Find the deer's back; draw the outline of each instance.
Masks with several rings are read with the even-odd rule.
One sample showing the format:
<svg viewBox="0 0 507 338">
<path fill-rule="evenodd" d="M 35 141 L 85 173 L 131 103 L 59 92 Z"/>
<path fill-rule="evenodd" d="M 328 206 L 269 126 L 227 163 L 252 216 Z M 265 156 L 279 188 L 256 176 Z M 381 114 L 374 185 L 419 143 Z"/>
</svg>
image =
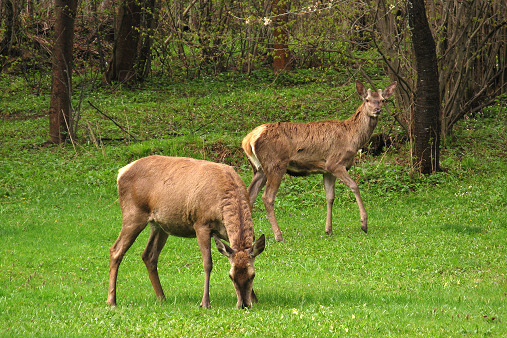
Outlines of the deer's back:
<svg viewBox="0 0 507 338">
<path fill-rule="evenodd" d="M 271 157 L 276 156 L 276 161 L 288 162 L 288 172 L 294 175 L 305 175 L 326 172 L 326 164 L 332 157 L 334 161 L 339 161 L 341 157 L 354 151 L 350 146 L 351 131 L 346 121 L 320 121 L 307 123 L 291 122 L 285 122 L 264 124 L 252 131 L 252 148 L 263 167 L 270 166 Z M 278 164 L 273 161 L 273 165 Z"/>
<path fill-rule="evenodd" d="M 159 156 L 151 156 L 140 159 L 121 169 L 118 180 L 119 199 L 123 214 L 136 211 L 149 215 L 149 221 L 157 223 L 167 232 L 177 236 L 194 237 L 196 232 L 193 227 L 196 222 L 205 223 L 216 228 L 221 234 L 225 233 L 222 212 L 224 201 L 235 197 L 230 191 L 237 189 L 239 177 L 230 166 L 205 161 L 187 158 Z"/>
</svg>

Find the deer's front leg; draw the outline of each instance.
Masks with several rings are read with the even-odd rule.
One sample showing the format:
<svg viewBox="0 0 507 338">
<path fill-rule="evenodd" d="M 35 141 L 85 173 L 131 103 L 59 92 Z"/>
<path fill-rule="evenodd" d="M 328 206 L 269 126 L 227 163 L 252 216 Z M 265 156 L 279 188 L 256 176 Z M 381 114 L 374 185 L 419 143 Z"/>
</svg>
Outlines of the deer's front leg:
<svg viewBox="0 0 507 338">
<path fill-rule="evenodd" d="M 200 306 L 204 308 L 210 308 L 209 290 L 210 276 L 212 269 L 211 244 L 211 236 L 210 232 L 205 225 L 199 225 L 195 224 L 194 227 L 196 231 L 196 235 L 203 260 L 203 264 L 205 276 L 204 283 L 204 288 L 202 300 Z"/>
<path fill-rule="evenodd" d="M 361 220 L 361 229 L 367 234 L 367 214 L 361 198 L 359 188 L 357 184 L 349 175 L 345 167 L 340 167 L 334 171 L 335 176 L 339 179 L 352 190 L 354 194 L 359 208 Z"/>
</svg>

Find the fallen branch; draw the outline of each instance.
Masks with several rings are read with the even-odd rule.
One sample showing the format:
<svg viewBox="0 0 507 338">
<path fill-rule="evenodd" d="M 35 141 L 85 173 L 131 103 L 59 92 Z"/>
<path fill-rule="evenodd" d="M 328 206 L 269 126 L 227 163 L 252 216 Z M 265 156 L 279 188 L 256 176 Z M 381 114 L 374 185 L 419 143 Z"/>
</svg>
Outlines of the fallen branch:
<svg viewBox="0 0 507 338">
<path fill-rule="evenodd" d="M 89 104 L 101 114 L 105 117 L 111 121 L 122 131 L 128 135 L 133 139 L 136 141 L 137 141 L 136 137 L 130 133 L 122 126 L 114 120 L 114 119 L 103 112 L 89 101 L 88 102 Z"/>
</svg>

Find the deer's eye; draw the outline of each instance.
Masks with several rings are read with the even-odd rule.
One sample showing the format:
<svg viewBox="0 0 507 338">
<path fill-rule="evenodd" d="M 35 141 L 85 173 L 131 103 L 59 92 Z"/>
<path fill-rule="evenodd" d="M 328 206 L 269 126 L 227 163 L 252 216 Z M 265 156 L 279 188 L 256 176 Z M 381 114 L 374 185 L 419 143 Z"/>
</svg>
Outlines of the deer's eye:
<svg viewBox="0 0 507 338">
<path fill-rule="evenodd" d="M 369 102 L 369 99 L 365 99 L 365 102 Z"/>
</svg>

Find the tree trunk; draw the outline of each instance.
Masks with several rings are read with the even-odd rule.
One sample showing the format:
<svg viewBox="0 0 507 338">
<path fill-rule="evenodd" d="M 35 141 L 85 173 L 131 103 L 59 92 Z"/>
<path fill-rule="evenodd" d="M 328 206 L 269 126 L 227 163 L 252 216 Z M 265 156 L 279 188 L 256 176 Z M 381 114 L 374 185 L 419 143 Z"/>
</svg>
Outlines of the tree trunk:
<svg viewBox="0 0 507 338">
<path fill-rule="evenodd" d="M 115 31 L 115 42 L 113 48 L 113 54 L 108 69 L 105 74 L 105 79 L 107 83 L 111 83 L 111 81 L 130 82 L 136 81 L 138 75 L 135 71 L 135 64 L 138 54 L 138 49 L 140 38 L 141 13 L 142 9 L 140 1 L 136 0 L 124 0 L 120 6 L 117 16 L 117 23 Z"/>
<path fill-rule="evenodd" d="M 289 0 L 273 0 L 272 8 L 273 18 L 273 38 L 274 42 L 273 46 L 274 50 L 273 71 L 276 73 L 282 70 L 291 70 L 290 53 L 288 45 L 289 39 L 289 35 L 287 27 L 288 19 L 287 13 L 288 11 Z"/>
<path fill-rule="evenodd" d="M 73 55 L 74 23 L 78 0 L 55 0 L 55 44 L 53 54 L 52 79 L 52 83 L 49 114 L 50 126 L 49 134 L 51 143 L 61 143 L 68 137 L 73 135 L 71 116 L 72 75 L 73 61 Z"/>
<path fill-rule="evenodd" d="M 439 170 L 440 122 L 440 107 L 439 80 L 436 53 L 436 47 L 428 22 L 425 9 L 424 0 L 409 0 L 407 6 L 413 46 L 416 63 L 417 80 L 415 98 L 415 107 L 413 119 L 413 131 L 414 143 L 413 154 L 422 173 L 430 173 Z"/>
</svg>

